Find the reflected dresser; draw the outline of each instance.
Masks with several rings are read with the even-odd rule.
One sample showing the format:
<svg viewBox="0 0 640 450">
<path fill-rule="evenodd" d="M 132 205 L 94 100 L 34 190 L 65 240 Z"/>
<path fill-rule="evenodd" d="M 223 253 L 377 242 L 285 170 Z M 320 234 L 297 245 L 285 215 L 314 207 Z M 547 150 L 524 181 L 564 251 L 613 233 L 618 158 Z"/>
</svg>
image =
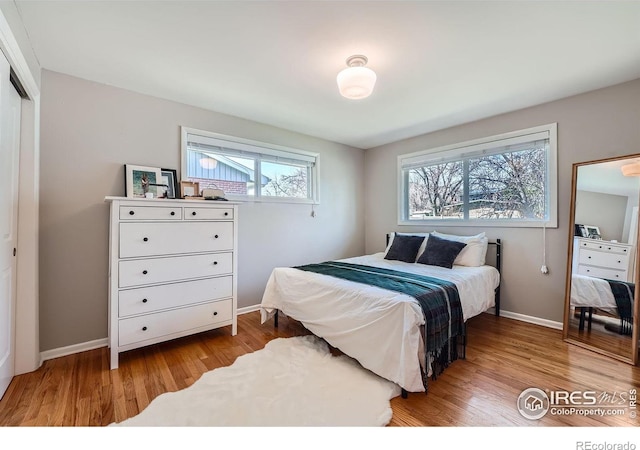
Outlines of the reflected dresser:
<svg viewBox="0 0 640 450">
<path fill-rule="evenodd" d="M 238 205 L 232 202 L 196 200 L 145 199 L 114 197 L 105 197 L 110 204 L 109 256 L 109 340 L 111 369 L 118 368 L 120 352 L 200 332 L 231 325 L 231 335 L 237 334 L 237 257 Z"/>
<path fill-rule="evenodd" d="M 633 280 L 634 249 L 632 245 L 588 238 L 574 237 L 573 262 L 572 266 L 574 273 L 600 278 L 622 281 L 627 282 Z"/>
</svg>

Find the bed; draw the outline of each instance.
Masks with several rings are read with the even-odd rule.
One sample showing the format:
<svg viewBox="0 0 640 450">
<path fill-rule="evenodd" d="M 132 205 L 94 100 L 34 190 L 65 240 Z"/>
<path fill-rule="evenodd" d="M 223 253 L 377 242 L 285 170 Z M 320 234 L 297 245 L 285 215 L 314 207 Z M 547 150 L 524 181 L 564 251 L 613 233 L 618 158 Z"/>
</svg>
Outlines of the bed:
<svg viewBox="0 0 640 450">
<path fill-rule="evenodd" d="M 493 308 L 499 316 L 500 256 L 501 240 L 489 243 L 483 233 L 475 236 L 463 237 L 441 234 L 430 239 L 430 234 L 422 233 L 423 241 L 414 257 L 408 256 L 398 259 L 390 258 L 394 243 L 414 234 L 390 233 L 385 251 L 368 255 L 302 266 L 275 268 L 269 277 L 261 304 L 261 318 L 262 324 L 274 317 L 276 326 L 279 313 L 298 321 L 314 334 L 324 339 L 327 343 L 359 361 L 362 366 L 399 385 L 403 393 L 427 391 L 427 379 L 436 375 L 459 356 L 459 348 L 447 347 L 448 356 L 434 362 L 433 354 L 426 351 L 429 344 L 425 330 L 425 311 L 415 296 L 388 287 L 384 284 L 363 282 L 327 274 L 324 270 L 330 270 L 347 268 L 358 275 L 362 272 L 383 272 L 383 277 L 402 278 L 436 280 L 454 287 L 459 297 L 461 319 L 465 326 L 468 319 Z M 450 267 L 418 263 L 418 259 L 427 253 L 427 243 L 446 240 L 443 236 L 459 241 L 467 240 L 465 246 L 467 253 L 461 252 Z M 496 265 L 487 264 L 485 258 L 488 246 L 496 248 Z M 470 261 L 461 257 L 469 254 L 473 246 L 477 263 L 470 266 L 456 263 Z M 455 343 L 462 344 L 462 358 L 467 335 L 464 331 L 456 337 Z M 455 317 L 451 306 L 450 316 Z M 450 320 L 449 331 L 453 328 Z"/>
<path fill-rule="evenodd" d="M 620 326 L 617 331 L 621 334 L 630 334 L 632 321 L 632 308 L 635 290 L 634 283 L 603 279 L 574 273 L 571 278 L 570 305 L 580 312 L 579 330 L 583 331 L 586 321 L 590 330 L 594 310 L 601 310 L 620 318 Z M 588 314 L 588 318 L 584 317 Z"/>
</svg>

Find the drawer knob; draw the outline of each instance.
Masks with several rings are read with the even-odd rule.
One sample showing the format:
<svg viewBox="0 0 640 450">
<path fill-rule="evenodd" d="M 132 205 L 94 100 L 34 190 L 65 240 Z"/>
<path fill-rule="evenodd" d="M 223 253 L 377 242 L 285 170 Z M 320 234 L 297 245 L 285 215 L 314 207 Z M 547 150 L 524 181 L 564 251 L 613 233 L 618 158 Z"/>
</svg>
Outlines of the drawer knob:
<svg viewBox="0 0 640 450">
<path fill-rule="evenodd" d="M 170 215 L 173 216 L 175 216 L 175 211 L 171 211 Z"/>
<path fill-rule="evenodd" d="M 217 311 L 214 311 L 213 314 L 215 316 L 218 314 Z"/>
<path fill-rule="evenodd" d="M 588 256 L 588 259 L 591 259 L 591 256 Z"/>
<path fill-rule="evenodd" d="M 216 234 L 214 237 L 216 239 L 220 236 Z"/>
<path fill-rule="evenodd" d="M 228 216 L 229 214 L 230 213 L 226 212 L 225 211 L 224 216 Z"/>
<path fill-rule="evenodd" d="M 143 273 L 145 275 L 149 272 L 147 270 L 143 270 L 142 274 Z"/>
<path fill-rule="evenodd" d="M 620 259 L 618 262 L 619 263 L 621 263 Z"/>
<path fill-rule="evenodd" d="M 611 247 L 608 247 L 608 250 L 611 250 Z"/>
<path fill-rule="evenodd" d="M 602 248 L 602 246 L 599 246 L 599 248 Z"/>
<path fill-rule="evenodd" d="M 219 262 L 215 261 L 214 260 L 213 265 L 217 265 L 218 263 Z"/>
<path fill-rule="evenodd" d="M 197 213 L 194 211 L 192 212 L 192 216 L 196 216 Z"/>
<path fill-rule="evenodd" d="M 134 215 L 136 213 L 132 210 L 130 210 L 129 213 L 130 215 Z"/>
<path fill-rule="evenodd" d="M 146 331 L 147 329 L 146 325 L 145 327 L 144 325 L 142 328 L 142 331 Z"/>
<path fill-rule="evenodd" d="M 144 298 L 142 301 L 142 303 L 147 303 L 148 301 L 148 299 Z"/>
<path fill-rule="evenodd" d="M 146 237 L 144 237 L 143 240 L 144 242 L 148 242 L 148 238 Z"/>
</svg>

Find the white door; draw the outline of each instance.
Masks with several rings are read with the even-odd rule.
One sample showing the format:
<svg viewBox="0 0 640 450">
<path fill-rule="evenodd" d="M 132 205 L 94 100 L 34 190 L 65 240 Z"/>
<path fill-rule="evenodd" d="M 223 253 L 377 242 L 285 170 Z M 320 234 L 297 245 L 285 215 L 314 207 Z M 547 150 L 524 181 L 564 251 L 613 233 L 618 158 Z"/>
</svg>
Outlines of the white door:
<svg viewBox="0 0 640 450">
<path fill-rule="evenodd" d="M 15 327 L 16 285 L 16 260 L 17 228 L 19 143 L 20 129 L 20 108 L 21 100 L 17 92 L 10 82 L 10 67 L 4 55 L 0 52 L 0 398 L 3 396 L 14 375 Z"/>
</svg>

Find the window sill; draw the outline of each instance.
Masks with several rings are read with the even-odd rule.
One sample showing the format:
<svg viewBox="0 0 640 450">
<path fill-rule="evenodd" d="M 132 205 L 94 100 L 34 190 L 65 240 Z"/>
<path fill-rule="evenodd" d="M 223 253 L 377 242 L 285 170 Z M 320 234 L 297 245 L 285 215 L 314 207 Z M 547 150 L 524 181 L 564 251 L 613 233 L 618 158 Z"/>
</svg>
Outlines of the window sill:
<svg viewBox="0 0 640 450">
<path fill-rule="evenodd" d="M 273 197 L 254 197 L 235 195 L 227 195 L 227 200 L 240 203 L 263 203 L 286 204 L 318 205 L 321 203 L 317 200 L 307 199 L 283 198 Z"/>
</svg>

